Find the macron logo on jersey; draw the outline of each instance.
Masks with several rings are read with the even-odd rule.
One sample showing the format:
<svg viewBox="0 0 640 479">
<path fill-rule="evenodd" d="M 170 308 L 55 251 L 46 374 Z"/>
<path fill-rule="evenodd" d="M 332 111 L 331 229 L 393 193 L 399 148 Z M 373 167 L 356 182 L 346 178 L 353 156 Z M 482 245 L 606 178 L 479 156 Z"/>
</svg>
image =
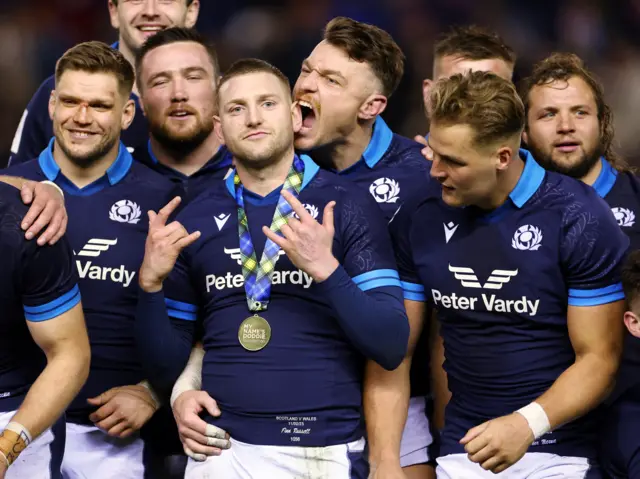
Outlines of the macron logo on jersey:
<svg viewBox="0 0 640 479">
<path fill-rule="evenodd" d="M 243 274 L 238 274 L 234 275 L 229 272 L 223 276 L 218 276 L 211 274 L 205 276 L 205 286 L 208 294 L 213 287 L 217 290 L 222 290 L 232 288 L 239 288 L 244 286 L 244 278 Z M 301 285 L 304 289 L 308 289 L 311 285 L 313 281 L 312 277 L 301 270 L 293 271 L 280 271 L 274 270 L 271 277 L 273 285 L 284 284 L 289 283 L 295 285 Z M 240 265 L 242 265 L 242 257 L 240 248 L 236 248 L 230 249 L 224 248 L 224 253 L 227 254 Z M 280 250 L 278 258 L 286 253 Z"/>
<path fill-rule="evenodd" d="M 615 217 L 620 227 L 632 227 L 635 223 L 635 216 L 634 212 L 629 209 L 620 207 L 615 207 L 610 209 Z"/>
<path fill-rule="evenodd" d="M 454 222 L 450 222 L 447 224 L 443 223 L 445 234 L 446 244 L 449 241 L 457 229 L 459 225 L 452 223 Z"/>
<path fill-rule="evenodd" d="M 76 265 L 80 279 L 86 278 L 94 280 L 105 281 L 111 281 L 115 283 L 121 283 L 125 288 L 130 286 L 135 275 L 135 271 L 128 271 L 123 264 L 118 267 L 105 267 L 93 264 L 93 261 L 86 261 L 76 260 Z M 89 240 L 85 246 L 81 249 L 77 256 L 97 258 L 103 253 L 107 252 L 111 247 L 117 245 L 118 241 L 117 238 L 112 240 L 95 238 Z"/>
<path fill-rule="evenodd" d="M 230 214 L 226 214 L 222 213 L 213 217 L 220 232 L 230 217 Z"/>
<path fill-rule="evenodd" d="M 112 206 L 109 214 L 109 218 L 114 221 L 121 223 L 137 224 L 141 217 L 141 209 L 135 202 L 128 200 L 120 200 Z"/>
<path fill-rule="evenodd" d="M 539 306 L 540 300 L 531 301 L 525 295 L 517 300 L 499 298 L 496 294 L 487 294 L 483 293 L 479 296 L 473 296 L 459 295 L 454 292 L 449 295 L 444 294 L 439 290 L 431 289 L 432 297 L 436 307 L 458 310 L 480 310 L 481 304 L 487 312 L 528 314 L 532 316 L 536 316 Z M 475 289 L 485 289 L 498 290 L 518 274 L 518 270 L 507 270 L 497 269 L 493 270 L 486 282 L 482 285 L 473 269 L 468 267 L 458 267 L 449 265 L 449 269 L 464 288 Z"/>
</svg>

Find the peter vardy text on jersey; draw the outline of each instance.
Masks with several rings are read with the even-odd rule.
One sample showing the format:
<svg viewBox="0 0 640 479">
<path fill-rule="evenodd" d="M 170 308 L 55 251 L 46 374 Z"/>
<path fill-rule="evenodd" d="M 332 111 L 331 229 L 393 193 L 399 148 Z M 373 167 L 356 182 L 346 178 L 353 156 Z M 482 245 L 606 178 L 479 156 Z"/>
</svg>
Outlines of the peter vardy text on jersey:
<svg viewBox="0 0 640 479">
<path fill-rule="evenodd" d="M 435 307 L 441 307 L 449 309 L 462 310 L 478 310 L 477 304 L 480 298 L 487 312 L 513 313 L 513 312 L 535 316 L 538 310 L 540 300 L 531 301 L 525 295 L 518 300 L 498 298 L 496 294 L 487 294 L 483 293 L 479 296 L 460 296 L 455 293 L 448 295 L 443 295 L 439 290 L 433 289 L 431 291 Z"/>
</svg>

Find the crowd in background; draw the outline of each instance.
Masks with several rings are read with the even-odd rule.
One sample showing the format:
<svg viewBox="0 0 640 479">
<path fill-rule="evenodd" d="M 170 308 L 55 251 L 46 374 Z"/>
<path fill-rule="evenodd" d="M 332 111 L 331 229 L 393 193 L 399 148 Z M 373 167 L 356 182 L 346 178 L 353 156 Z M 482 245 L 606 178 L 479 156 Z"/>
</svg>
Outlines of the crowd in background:
<svg viewBox="0 0 640 479">
<path fill-rule="evenodd" d="M 518 54 L 515 80 L 529 73 L 531 65 L 553 51 L 572 51 L 578 54 L 604 83 L 607 100 L 615 112 L 617 150 L 635 165 L 640 165 L 640 137 L 635 117 L 640 101 L 640 0 L 539 0 L 532 2 L 508 0 L 234 0 L 224 2 L 204 0 L 197 26 L 216 45 L 223 69 L 236 59 L 249 56 L 262 58 L 275 64 L 292 80 L 296 79 L 302 60 L 319 40 L 323 26 L 332 16 L 343 15 L 375 24 L 391 32 L 407 56 L 406 73 L 384 116 L 395 132 L 411 137 L 428 129 L 422 109 L 421 86 L 423 79 L 431 76 L 433 44 L 438 35 L 452 25 L 474 23 L 496 30 Z M 25 106 L 41 82 L 53 72 L 56 61 L 66 49 L 79 42 L 93 39 L 114 42 L 117 37 L 105 14 L 107 0 L 3 0 L 0 4 L 0 80 L 2 87 L 0 125 L 0 167 L 6 163 L 14 134 Z"/>
</svg>

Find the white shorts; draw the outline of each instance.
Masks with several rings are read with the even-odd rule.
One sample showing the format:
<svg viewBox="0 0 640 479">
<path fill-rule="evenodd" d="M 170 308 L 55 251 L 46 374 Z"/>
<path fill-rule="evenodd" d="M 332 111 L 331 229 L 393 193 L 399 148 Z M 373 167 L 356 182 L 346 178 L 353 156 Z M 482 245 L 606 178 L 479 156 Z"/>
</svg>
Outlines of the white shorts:
<svg viewBox="0 0 640 479">
<path fill-rule="evenodd" d="M 66 424 L 66 443 L 62 465 L 62 471 L 64 479 L 142 479 L 145 475 L 145 469 L 143 459 L 144 443 L 136 434 L 124 439 L 111 437 L 97 427 L 70 423 Z"/>
<path fill-rule="evenodd" d="M 407 419 L 401 440 L 400 453 L 400 461 L 402 467 L 427 463 L 432 459 L 429 453 L 429 447 L 433 442 L 429 421 L 426 414 L 426 397 L 414 397 L 410 399 Z"/>
<path fill-rule="evenodd" d="M 231 447 L 219 456 L 208 457 L 203 463 L 189 459 L 184 479 L 210 479 L 214 478 L 231 479 L 294 479 L 302 478 L 309 479 L 368 479 L 368 465 L 364 454 L 365 440 L 361 439 L 348 444 L 323 447 L 263 446 L 248 444 L 231 439 Z"/>
<path fill-rule="evenodd" d="M 10 466 L 5 476 L 5 479 L 60 479 L 60 466 L 65 445 L 64 416 L 54 424 L 51 429 L 48 429 L 34 440 L 18 457 L 14 463 Z M 17 411 L 0 413 L 0 429 L 4 429 Z"/>
<path fill-rule="evenodd" d="M 453 454 L 438 458 L 437 463 L 436 474 L 438 479 L 491 479 L 495 478 L 504 479 L 589 479 L 601 478 L 599 471 L 593 470 L 590 465 L 589 460 L 585 458 L 562 456 L 546 453 L 526 453 L 521 460 L 506 470 L 498 474 L 482 469 L 480 465 L 469 460 L 466 454 Z"/>
</svg>

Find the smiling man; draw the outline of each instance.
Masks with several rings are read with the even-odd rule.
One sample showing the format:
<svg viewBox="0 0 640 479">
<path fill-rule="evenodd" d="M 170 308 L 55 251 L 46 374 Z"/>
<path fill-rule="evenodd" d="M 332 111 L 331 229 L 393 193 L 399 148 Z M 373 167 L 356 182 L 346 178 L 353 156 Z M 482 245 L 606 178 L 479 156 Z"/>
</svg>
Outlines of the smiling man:
<svg viewBox="0 0 640 479">
<path fill-rule="evenodd" d="M 198 16 L 200 4 L 199 0 L 174 0 L 170 1 L 158 0 L 108 0 L 108 5 L 111 24 L 119 33 L 119 41 L 114 45 L 133 66 L 135 59 L 135 54 L 149 37 L 162 30 L 174 26 L 194 27 Z M 32 98 L 22 116 L 12 144 L 9 165 L 19 164 L 37 157 L 46 146 L 53 135 L 52 123 L 48 113 L 48 103 L 55 86 L 55 77 L 51 76 L 44 81 Z M 137 114 L 128 130 L 123 131 L 122 141 L 131 152 L 137 147 L 146 143 L 148 136 L 147 122 L 142 114 Z M 135 85 L 130 97 L 138 107 Z"/>
</svg>

